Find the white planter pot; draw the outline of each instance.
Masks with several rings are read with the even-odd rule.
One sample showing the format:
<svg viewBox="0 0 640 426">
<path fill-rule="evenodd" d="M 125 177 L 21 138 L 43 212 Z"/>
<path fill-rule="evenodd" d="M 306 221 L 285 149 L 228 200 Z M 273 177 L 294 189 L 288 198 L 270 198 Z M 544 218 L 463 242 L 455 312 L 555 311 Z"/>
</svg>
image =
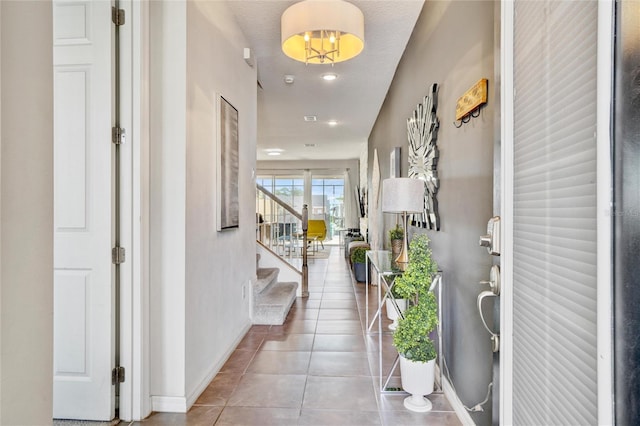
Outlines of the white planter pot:
<svg viewBox="0 0 640 426">
<path fill-rule="evenodd" d="M 385 302 L 386 306 L 387 318 L 394 322 L 388 326 L 390 330 L 395 330 L 398 324 L 398 320 L 400 317 L 391 300 L 388 297 Z M 397 302 L 398 307 L 402 313 L 406 310 L 407 306 L 407 299 L 396 299 L 396 304 Z"/>
<path fill-rule="evenodd" d="M 405 391 L 412 394 L 404 400 L 404 407 L 412 411 L 421 412 L 431 411 L 432 407 L 431 401 L 423 397 L 432 393 L 434 388 L 435 370 L 435 359 L 426 362 L 416 362 L 408 360 L 401 355 L 400 362 L 402 386 Z"/>
</svg>

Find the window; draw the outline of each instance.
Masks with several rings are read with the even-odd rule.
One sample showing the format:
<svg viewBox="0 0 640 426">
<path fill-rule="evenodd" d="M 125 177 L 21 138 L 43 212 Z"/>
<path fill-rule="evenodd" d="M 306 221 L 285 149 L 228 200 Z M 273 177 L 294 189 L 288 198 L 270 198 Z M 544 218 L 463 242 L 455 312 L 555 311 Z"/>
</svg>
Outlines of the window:
<svg viewBox="0 0 640 426">
<path fill-rule="evenodd" d="M 322 178 L 312 178 L 312 206 L 310 214 L 315 218 L 322 218 L 328 221 L 328 238 L 331 239 L 336 232 L 336 228 L 342 228 L 344 224 L 344 179 L 335 177 L 326 177 Z"/>
<path fill-rule="evenodd" d="M 304 202 L 304 180 L 302 176 L 293 176 L 289 175 L 285 176 L 259 175 L 256 179 L 256 183 L 275 195 L 295 210 L 301 213 Z M 265 203 L 262 194 L 258 192 L 258 198 L 257 213 L 262 214 L 264 218 L 270 221 L 275 219 L 271 215 L 276 213 L 271 211 L 271 207 L 269 203 Z"/>
<path fill-rule="evenodd" d="M 288 178 L 276 177 L 274 180 L 274 189 L 273 193 L 296 210 L 299 211 L 303 208 L 304 192 L 304 182 L 303 178 Z"/>
</svg>

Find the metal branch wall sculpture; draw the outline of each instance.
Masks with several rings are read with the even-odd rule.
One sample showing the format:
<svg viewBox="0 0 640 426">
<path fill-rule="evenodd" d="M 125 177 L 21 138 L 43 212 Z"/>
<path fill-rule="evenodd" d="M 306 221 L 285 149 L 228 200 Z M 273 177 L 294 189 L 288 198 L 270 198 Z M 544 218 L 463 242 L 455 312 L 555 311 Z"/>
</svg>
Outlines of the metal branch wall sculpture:
<svg viewBox="0 0 640 426">
<path fill-rule="evenodd" d="M 436 145 L 439 122 L 436 114 L 437 100 L 437 83 L 431 86 L 429 95 L 425 96 L 422 104 L 417 105 L 416 109 L 407 121 L 409 148 L 409 177 L 423 180 L 425 185 L 424 209 L 422 214 L 411 215 L 411 224 L 418 227 L 436 230 L 440 229 L 437 200 L 436 196 L 438 191 L 439 183 L 437 172 L 438 150 Z"/>
</svg>

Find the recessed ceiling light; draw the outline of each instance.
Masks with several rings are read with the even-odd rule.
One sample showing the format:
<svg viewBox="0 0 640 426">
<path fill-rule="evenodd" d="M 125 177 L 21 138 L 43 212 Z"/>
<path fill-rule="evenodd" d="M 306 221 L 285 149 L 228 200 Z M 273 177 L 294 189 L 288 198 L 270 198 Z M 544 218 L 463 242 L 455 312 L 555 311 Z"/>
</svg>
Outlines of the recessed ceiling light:
<svg viewBox="0 0 640 426">
<path fill-rule="evenodd" d="M 335 126 L 339 123 L 335 120 L 331 120 L 326 123 L 331 126 Z"/>
<path fill-rule="evenodd" d="M 337 74 L 333 73 L 326 73 L 322 75 L 322 78 L 326 81 L 332 81 L 338 78 Z"/>
<path fill-rule="evenodd" d="M 268 148 L 263 150 L 268 153 L 272 153 L 274 152 L 279 153 L 284 152 L 284 150 L 279 148 Z"/>
<path fill-rule="evenodd" d="M 292 84 L 294 82 L 295 78 L 295 76 L 291 75 L 284 75 L 284 82 L 288 84 Z"/>
<path fill-rule="evenodd" d="M 267 155 L 270 156 L 280 156 L 281 154 L 281 152 L 268 152 Z"/>
<path fill-rule="evenodd" d="M 306 115 L 308 116 L 304 116 L 304 121 L 309 122 L 313 122 L 317 121 L 317 117 L 313 115 Z"/>
</svg>

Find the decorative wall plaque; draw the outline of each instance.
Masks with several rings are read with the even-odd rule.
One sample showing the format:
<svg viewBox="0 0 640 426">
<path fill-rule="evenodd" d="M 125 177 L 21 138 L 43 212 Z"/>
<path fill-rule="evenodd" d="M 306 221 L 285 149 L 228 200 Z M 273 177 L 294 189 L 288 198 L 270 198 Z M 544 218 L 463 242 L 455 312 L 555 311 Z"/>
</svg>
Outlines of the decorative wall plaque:
<svg viewBox="0 0 640 426">
<path fill-rule="evenodd" d="M 459 98 L 456 105 L 456 120 L 460 120 L 462 119 L 487 102 L 487 91 L 488 79 L 481 79 Z"/>
<path fill-rule="evenodd" d="M 412 178 L 423 180 L 425 185 L 424 210 L 422 214 L 411 215 L 411 224 L 418 227 L 435 230 L 440 230 L 437 200 L 436 196 L 439 185 L 439 181 L 437 173 L 438 150 L 436 145 L 439 122 L 436 114 L 438 85 L 434 83 L 430 89 L 429 95 L 425 96 L 422 104 L 417 105 L 416 109 L 407 121 L 409 149 L 409 168 L 408 175 Z"/>
</svg>

